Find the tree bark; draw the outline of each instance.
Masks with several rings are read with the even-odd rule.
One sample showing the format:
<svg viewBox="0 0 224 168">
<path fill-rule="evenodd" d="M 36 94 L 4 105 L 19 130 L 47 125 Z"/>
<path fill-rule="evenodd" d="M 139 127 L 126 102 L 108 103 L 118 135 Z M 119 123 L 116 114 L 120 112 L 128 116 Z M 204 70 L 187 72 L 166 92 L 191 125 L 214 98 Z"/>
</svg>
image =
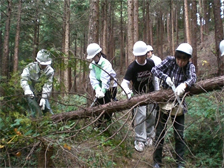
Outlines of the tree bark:
<svg viewBox="0 0 224 168">
<path fill-rule="evenodd" d="M 175 98 L 172 90 L 168 89 L 169 90 L 162 90 L 149 93 L 133 97 L 129 100 L 125 100 L 113 102 L 91 108 L 84 108 L 74 111 L 64 113 L 56 114 L 51 116 L 51 119 L 56 122 L 62 121 L 79 119 L 84 118 L 90 117 L 94 115 L 98 115 L 101 113 L 106 111 L 108 113 L 120 112 L 124 110 L 130 109 L 136 106 L 141 105 L 145 105 L 153 102 L 153 103 L 157 102 L 158 103 L 165 102 L 169 99 L 173 99 Z M 224 76 L 219 76 L 221 77 L 217 77 L 209 79 L 204 80 L 196 83 L 191 89 L 188 95 L 192 95 L 197 94 L 204 93 L 215 90 L 221 89 L 224 85 Z"/>
<path fill-rule="evenodd" d="M 192 32 L 192 46 L 193 50 L 192 61 L 195 66 L 196 72 L 196 73 L 198 72 L 197 59 L 197 15 L 196 17 L 197 9 L 197 5 L 196 7 L 197 3 L 196 0 L 193 0 L 192 3 L 192 30 L 195 30 L 193 31 Z"/>
<path fill-rule="evenodd" d="M 18 68 L 18 60 L 19 46 L 19 42 L 20 30 L 21 16 L 22 4 L 22 0 L 19 0 L 18 8 L 17 23 L 16 31 L 15 40 L 14 55 L 13 71 L 14 73 L 17 72 Z"/>
<path fill-rule="evenodd" d="M 185 25 L 186 40 L 189 44 L 191 44 L 191 40 L 190 29 L 189 17 L 188 12 L 188 4 L 187 0 L 184 0 L 184 11 Z"/>
<path fill-rule="evenodd" d="M 8 77 L 9 73 L 9 60 L 8 62 L 9 56 L 9 40 L 10 24 L 11 18 L 12 6 L 12 2 L 13 1 L 9 0 L 6 2 L 8 3 L 7 12 L 7 18 L 5 22 L 5 32 L 3 48 L 2 66 L 2 76 Z"/>
<path fill-rule="evenodd" d="M 69 46 L 70 42 L 69 44 L 70 38 L 70 0 L 66 0 L 68 1 L 64 1 L 65 5 L 65 12 L 64 10 L 65 14 L 65 32 L 64 36 L 65 34 L 64 41 L 65 39 L 64 46 L 65 44 L 64 48 L 65 52 L 64 63 L 65 67 L 64 74 L 64 80 L 65 92 L 68 93 L 71 87 L 71 78 L 70 80 L 71 74 L 71 69 L 69 67 L 69 52 L 70 48 Z"/>
<path fill-rule="evenodd" d="M 223 40 L 223 32 L 222 21 L 220 16 L 221 8 L 220 10 L 221 3 L 220 5 L 220 0 L 214 0 L 213 3 L 213 7 L 214 5 L 213 9 L 215 25 L 215 54 L 217 58 L 218 68 L 218 75 L 223 75 L 224 73 L 224 59 L 220 57 L 219 46 L 220 41 Z"/>
<path fill-rule="evenodd" d="M 129 63 L 133 61 L 134 59 L 132 52 L 134 43 L 134 42 L 133 38 L 134 40 L 133 33 L 134 35 L 133 19 L 134 21 L 133 16 L 134 18 L 133 13 L 133 0 L 129 0 L 127 1 L 128 5 L 127 4 L 128 8 L 128 17 L 127 32 L 127 52 L 126 57 L 127 55 L 126 60 L 126 68 L 129 64 Z"/>
</svg>

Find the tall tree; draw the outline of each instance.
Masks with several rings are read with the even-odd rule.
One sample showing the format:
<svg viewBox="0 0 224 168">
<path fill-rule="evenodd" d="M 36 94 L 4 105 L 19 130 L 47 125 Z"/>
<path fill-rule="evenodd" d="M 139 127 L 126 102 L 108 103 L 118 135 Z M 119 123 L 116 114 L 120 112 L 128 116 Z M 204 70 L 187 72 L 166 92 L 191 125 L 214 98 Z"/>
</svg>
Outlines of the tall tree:
<svg viewBox="0 0 224 168">
<path fill-rule="evenodd" d="M 64 53 L 65 51 L 64 63 L 65 67 L 64 74 L 64 80 L 65 92 L 68 93 L 71 87 L 71 69 L 69 67 L 69 58 L 70 42 L 70 0 L 66 0 L 64 1 L 65 5 L 65 28 L 64 32 L 65 30 L 65 34 L 64 41 L 65 39 L 64 46 L 65 44 L 64 49 L 65 49 Z"/>
<path fill-rule="evenodd" d="M 223 75 L 224 73 L 224 63 L 223 65 L 224 60 L 223 60 L 224 58 L 221 59 L 220 57 L 219 46 L 220 41 L 223 40 L 223 30 L 221 17 L 220 15 L 221 11 L 220 6 L 221 8 L 220 0 L 214 0 L 213 3 L 213 9 L 215 24 L 215 54 L 217 58 L 218 68 L 218 75 Z"/>
<path fill-rule="evenodd" d="M 197 15 L 196 17 L 197 11 L 197 4 L 196 0 L 192 0 L 192 30 L 195 30 L 193 31 L 192 32 L 192 46 L 193 50 L 192 61 L 195 66 L 196 70 L 196 74 L 198 72 L 197 59 Z"/>
<path fill-rule="evenodd" d="M 184 0 L 184 14 L 185 24 L 185 28 L 186 42 L 189 42 L 187 43 L 191 44 L 191 41 L 190 28 L 189 16 L 188 12 L 189 14 L 188 9 L 188 1 L 186 0 Z"/>
<path fill-rule="evenodd" d="M 138 21 L 139 15 L 138 14 L 139 10 L 138 9 L 139 5 L 138 4 L 138 0 L 133 0 L 133 5 L 134 9 L 133 7 L 133 13 L 134 19 L 133 26 L 134 30 L 132 31 L 134 31 L 133 40 L 134 43 L 139 40 L 139 36 L 138 32 L 139 34 Z"/>
<path fill-rule="evenodd" d="M 94 42 L 98 43 L 99 39 L 99 25 L 98 27 L 99 23 L 99 0 L 90 0 L 90 7 L 89 24 L 88 40 L 88 44 Z"/>
<path fill-rule="evenodd" d="M 19 0 L 18 5 L 17 23 L 16 32 L 15 39 L 14 54 L 13 72 L 16 72 L 18 69 L 18 60 L 19 46 L 19 42 L 20 30 L 21 16 L 22 0 Z"/>
<path fill-rule="evenodd" d="M 5 28 L 5 32 L 3 48 L 2 66 L 2 76 L 4 76 L 8 78 L 9 72 L 9 61 L 8 63 L 9 55 L 9 38 L 10 26 L 11 16 L 12 6 L 12 2 L 11 0 L 7 0 L 7 4 L 8 4 L 6 16 L 7 18 L 6 17 Z"/>
<path fill-rule="evenodd" d="M 132 50 L 134 43 L 134 38 L 133 36 L 134 32 L 133 21 L 134 21 L 133 16 L 134 18 L 133 13 L 134 13 L 133 10 L 133 0 L 129 0 L 127 1 L 128 5 L 127 4 L 128 8 L 128 16 L 127 31 L 127 47 L 126 62 L 126 68 L 133 59 L 132 54 L 133 56 L 132 52 Z"/>
<path fill-rule="evenodd" d="M 124 35 L 123 30 L 124 32 L 123 27 L 123 1 L 120 1 L 120 31 L 119 29 L 120 33 L 120 38 L 119 36 L 120 42 L 120 74 L 124 73 L 123 72 L 123 67 L 124 67 L 123 65 L 125 57 L 124 48 Z"/>
<path fill-rule="evenodd" d="M 34 21 L 33 19 L 34 24 L 34 28 L 33 43 L 33 55 L 32 53 L 33 57 L 33 60 L 35 60 L 38 50 L 39 42 L 39 29 L 40 23 L 39 8 L 39 0 L 36 0 L 35 3 L 36 4 L 35 7 L 34 11 L 35 9 Z"/>
</svg>

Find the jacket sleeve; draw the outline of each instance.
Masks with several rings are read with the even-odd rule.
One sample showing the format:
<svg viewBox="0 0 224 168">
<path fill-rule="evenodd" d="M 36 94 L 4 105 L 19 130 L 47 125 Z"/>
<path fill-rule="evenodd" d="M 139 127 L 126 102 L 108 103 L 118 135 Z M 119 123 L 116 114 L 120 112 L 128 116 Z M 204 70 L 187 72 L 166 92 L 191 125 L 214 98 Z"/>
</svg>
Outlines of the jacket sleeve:
<svg viewBox="0 0 224 168">
<path fill-rule="evenodd" d="M 188 87 L 191 87 L 195 82 L 196 84 L 197 76 L 196 78 L 196 73 L 194 64 L 191 63 L 189 67 L 189 74 L 188 79 L 184 82 L 186 83 Z"/>
<path fill-rule="evenodd" d="M 45 84 L 43 85 L 42 92 L 42 98 L 48 98 L 50 95 L 52 91 L 52 87 L 53 83 L 54 72 L 53 67 L 52 69 L 49 65 L 46 69 L 47 70 L 43 73 L 45 73 L 47 78 Z"/>
<path fill-rule="evenodd" d="M 112 66 L 110 62 L 109 61 L 105 61 L 102 67 L 103 68 L 100 79 L 101 79 L 102 85 L 102 89 L 104 93 L 109 89 L 110 85 L 111 76 L 115 76 L 113 74 L 115 73 L 113 69 L 112 70 Z"/>
<path fill-rule="evenodd" d="M 93 70 L 93 66 L 91 62 L 89 66 L 90 72 L 89 76 L 91 85 L 94 90 L 98 88 L 99 86 L 100 88 L 100 84 L 99 80 L 97 80 L 95 71 Z"/>
<path fill-rule="evenodd" d="M 21 75 L 20 84 L 22 88 L 24 91 L 25 92 L 27 90 L 31 90 L 30 86 L 29 85 L 29 80 L 31 83 L 30 78 L 30 70 L 29 66 L 32 66 L 30 65 L 29 65 L 25 67 Z"/>
</svg>

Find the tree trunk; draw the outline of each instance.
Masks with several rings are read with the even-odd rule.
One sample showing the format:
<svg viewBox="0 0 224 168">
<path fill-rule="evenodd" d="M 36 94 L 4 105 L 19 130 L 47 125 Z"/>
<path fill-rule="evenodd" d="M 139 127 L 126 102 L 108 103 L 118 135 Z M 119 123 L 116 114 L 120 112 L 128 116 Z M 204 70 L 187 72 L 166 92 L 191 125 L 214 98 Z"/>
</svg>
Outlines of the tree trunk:
<svg viewBox="0 0 224 168">
<path fill-rule="evenodd" d="M 193 31 L 192 32 L 192 46 L 193 50 L 192 61 L 195 66 L 196 72 L 196 73 L 198 72 L 197 59 L 197 15 L 196 17 L 197 9 L 197 5 L 196 7 L 197 3 L 196 0 L 193 0 L 192 3 L 192 30 L 195 30 Z"/>
<path fill-rule="evenodd" d="M 171 53 L 173 56 L 175 52 L 174 45 L 174 11 L 175 9 L 173 0 L 171 0 L 171 13 L 170 11 L 171 16 L 170 20 L 171 22 L 170 21 L 171 25 Z"/>
<path fill-rule="evenodd" d="M 14 73 L 17 72 L 18 68 L 18 60 L 19 44 L 20 29 L 21 17 L 21 12 L 22 4 L 22 0 L 19 0 L 18 8 L 17 23 L 16 31 L 15 40 L 14 55 L 13 71 Z"/>
<path fill-rule="evenodd" d="M 9 55 L 9 38 L 10 26 L 11 14 L 12 6 L 12 2 L 11 0 L 7 0 L 8 5 L 7 10 L 7 16 L 6 14 L 7 18 L 5 24 L 5 33 L 4 40 L 3 49 L 2 66 L 2 76 L 4 76 L 8 78 L 9 72 L 9 61 L 8 63 Z"/>
<path fill-rule="evenodd" d="M 138 0 L 134 0 L 134 5 L 133 3 L 134 7 L 134 20 L 133 24 L 134 30 L 134 34 L 133 41 L 134 43 L 138 41 L 139 40 L 139 36 L 138 31 L 139 33 L 138 22 Z"/>
<path fill-rule="evenodd" d="M 107 14 L 108 4 L 107 2 L 109 1 L 106 0 L 104 1 L 103 1 L 101 5 L 102 11 L 102 22 L 100 23 L 104 23 L 102 25 L 102 33 L 101 38 L 102 36 L 101 45 L 103 53 L 105 53 L 107 56 L 108 52 L 107 45 L 108 43 L 107 38 L 108 40 L 107 34 L 108 36 L 108 21 L 107 23 L 108 19 Z"/>
<path fill-rule="evenodd" d="M 221 10 L 220 9 L 220 0 L 214 0 L 213 3 L 213 7 L 214 5 L 213 9 L 215 24 L 215 45 L 216 43 L 215 50 L 215 54 L 217 58 L 218 68 L 218 75 L 223 75 L 224 73 L 224 66 L 223 62 L 224 62 L 223 58 L 224 57 L 220 58 L 219 45 L 220 41 L 223 40 L 223 31 L 222 22 L 220 14 Z"/>
<path fill-rule="evenodd" d="M 156 102 L 158 103 L 165 102 L 169 99 L 174 99 L 175 97 L 173 91 L 170 89 L 166 90 L 161 90 L 149 93 L 150 94 L 145 94 L 134 97 L 133 97 L 129 100 L 118 101 L 116 102 L 111 102 L 107 104 L 102 105 L 91 108 L 83 108 L 79 110 L 64 113 L 56 114 L 51 116 L 51 119 L 56 122 L 68 120 L 72 120 L 84 118 L 93 116 L 93 114 L 98 115 L 103 112 L 111 113 L 118 112 L 129 109 L 131 109 L 136 106 L 141 105 L 146 105 L 150 103 L 154 103 Z M 189 93 L 189 95 L 199 94 L 202 93 L 207 93 L 205 92 L 221 89 L 224 85 L 224 76 L 219 76 L 221 77 L 217 77 L 209 79 L 204 80 L 196 83 L 191 89 Z"/>
<path fill-rule="evenodd" d="M 190 28 L 189 18 L 188 11 L 188 4 L 187 0 L 184 0 L 184 11 L 185 25 L 186 40 L 190 45 L 191 43 Z"/>
<path fill-rule="evenodd" d="M 98 27 L 99 23 L 99 0 L 90 0 L 90 8 L 89 25 L 88 40 L 88 44 L 93 43 L 93 42 L 98 43 L 99 39 L 99 25 Z"/>
<path fill-rule="evenodd" d="M 124 46 L 124 40 L 123 25 L 123 13 L 122 15 L 123 9 L 123 3 L 121 0 L 120 5 L 120 74 L 123 74 L 123 68 L 124 68 L 126 67 L 122 65 L 125 65 L 123 64 L 125 59 Z"/>
<path fill-rule="evenodd" d="M 70 78 L 71 74 L 70 76 L 71 70 L 69 68 L 69 62 L 68 64 L 69 56 L 69 47 L 70 49 L 69 45 L 70 37 L 69 39 L 70 35 L 70 0 L 66 0 L 64 1 L 65 5 L 65 31 L 64 29 L 65 33 L 65 37 L 64 41 L 65 40 L 64 44 L 65 46 L 64 45 L 65 52 L 64 50 L 65 55 L 64 60 L 64 64 L 65 68 L 64 73 L 64 80 L 63 80 L 65 88 L 65 93 L 68 93 L 71 87 L 71 82 Z"/>
<path fill-rule="evenodd" d="M 33 52 L 32 57 L 33 55 L 33 59 L 34 61 L 37 55 L 39 43 L 39 25 L 40 23 L 39 10 L 38 0 L 36 0 L 35 4 L 36 3 L 37 4 L 35 9 L 35 13 L 34 26 L 34 30 L 33 45 Z"/>
<path fill-rule="evenodd" d="M 134 35 L 133 28 L 134 30 L 133 25 L 133 0 L 128 0 L 128 17 L 127 32 L 127 48 L 126 67 L 130 64 L 129 63 L 133 61 L 134 60 L 132 51 L 134 43 L 133 38 L 133 33 Z"/>
</svg>

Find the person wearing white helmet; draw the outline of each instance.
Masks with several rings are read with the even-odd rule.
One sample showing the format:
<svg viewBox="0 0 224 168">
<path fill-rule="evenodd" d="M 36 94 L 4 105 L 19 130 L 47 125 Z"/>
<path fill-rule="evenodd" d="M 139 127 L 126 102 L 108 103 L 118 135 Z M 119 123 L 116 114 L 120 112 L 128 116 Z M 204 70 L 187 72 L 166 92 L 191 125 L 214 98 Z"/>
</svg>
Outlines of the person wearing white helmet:
<svg viewBox="0 0 224 168">
<path fill-rule="evenodd" d="M 50 104 L 48 99 L 50 96 L 52 89 L 53 78 L 54 74 L 54 70 L 51 66 L 52 60 L 50 57 L 50 53 L 45 49 L 41 49 L 37 54 L 36 58 L 36 62 L 29 63 L 23 70 L 20 81 L 21 86 L 27 99 L 31 117 L 36 117 L 42 116 L 42 113 L 51 112 L 49 113 L 53 114 L 51 107 L 50 109 Z"/>
<path fill-rule="evenodd" d="M 91 85 L 95 92 L 95 96 L 97 99 L 96 103 L 101 104 L 105 104 L 112 101 L 111 100 L 111 99 L 116 100 L 117 84 L 116 73 L 113 69 L 111 63 L 105 58 L 106 56 L 102 52 L 102 48 L 96 43 L 92 43 L 88 45 L 87 50 L 87 59 L 91 59 L 92 61 L 89 66 L 90 72 L 89 76 Z M 112 115 L 112 114 L 105 113 L 105 114 L 100 117 L 98 121 L 96 129 L 105 126 L 104 121 L 105 120 L 109 122 L 111 121 Z M 113 86 L 111 87 L 110 88 L 112 82 Z"/>
<path fill-rule="evenodd" d="M 171 102 L 167 101 L 166 105 L 174 104 L 174 106 L 161 106 L 160 107 L 156 117 L 156 127 L 155 146 L 155 150 L 153 155 L 153 159 L 155 163 L 153 168 L 160 168 L 162 161 L 162 154 L 164 139 L 166 134 L 167 120 L 171 117 L 174 128 L 175 150 L 176 156 L 176 160 L 178 168 L 184 167 L 184 151 L 185 147 L 184 136 L 184 125 L 185 115 L 187 111 L 185 100 L 181 100 L 185 92 L 193 86 L 196 81 L 196 77 L 195 66 L 190 61 L 192 54 L 193 50 L 190 44 L 186 43 L 181 43 L 176 49 L 175 56 L 168 56 L 160 64 L 152 68 L 152 73 L 159 78 L 162 82 L 162 89 L 173 89 L 175 94 L 176 99 Z M 174 108 L 175 105 L 180 108 Z M 182 110 L 178 110 L 183 106 Z M 180 101 L 175 100 L 179 99 Z"/>
<path fill-rule="evenodd" d="M 133 54 L 135 57 L 135 61 L 134 61 L 129 65 L 122 82 L 121 85 L 127 95 L 129 100 L 131 98 L 132 94 L 137 95 L 138 95 L 151 92 L 157 90 L 158 84 L 155 84 L 155 79 L 152 73 L 151 74 L 151 69 L 155 66 L 154 62 L 150 59 L 147 59 L 147 46 L 145 42 L 141 41 L 138 41 L 134 44 L 133 49 Z M 134 109 L 134 115 L 135 137 L 134 146 L 137 151 L 142 152 L 146 146 L 150 145 L 150 138 L 152 137 L 147 137 L 147 122 L 148 116 L 150 116 L 154 109 L 153 106 L 150 110 L 145 107 L 147 106 L 139 106 Z M 130 83 L 132 83 L 132 89 L 129 88 Z"/>
</svg>

